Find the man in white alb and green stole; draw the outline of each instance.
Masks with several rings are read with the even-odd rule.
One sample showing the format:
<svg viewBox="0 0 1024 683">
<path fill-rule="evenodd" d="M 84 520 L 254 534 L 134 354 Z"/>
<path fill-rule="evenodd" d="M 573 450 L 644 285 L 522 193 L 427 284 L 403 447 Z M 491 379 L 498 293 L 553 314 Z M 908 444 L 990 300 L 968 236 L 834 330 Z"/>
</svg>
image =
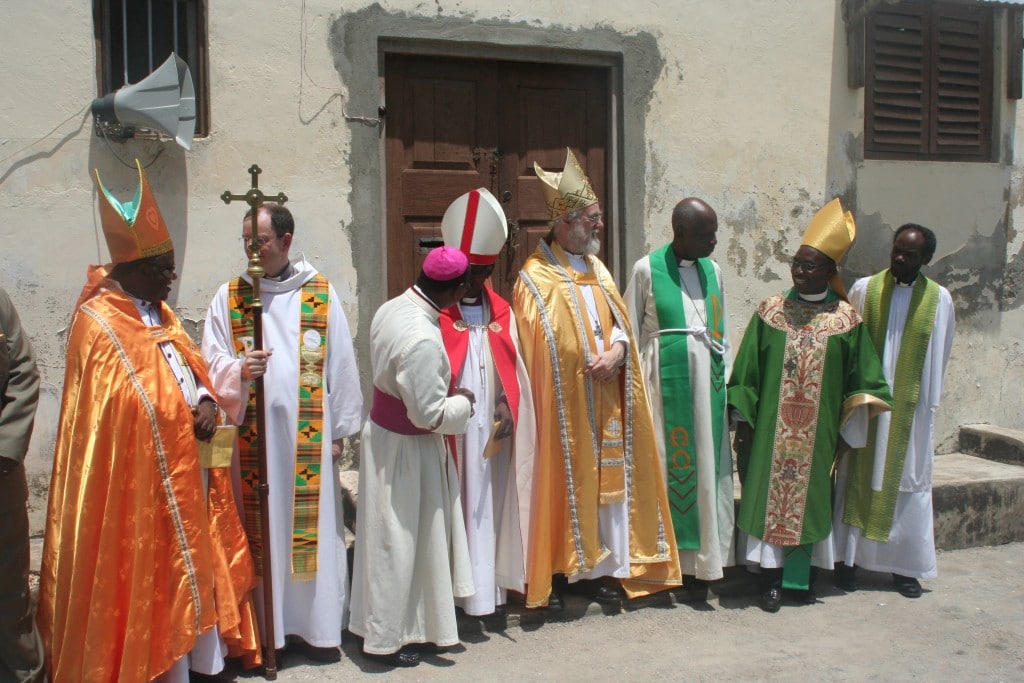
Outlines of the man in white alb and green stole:
<svg viewBox="0 0 1024 683">
<path fill-rule="evenodd" d="M 865 444 L 869 417 L 889 409 L 890 393 L 868 333 L 855 309 L 848 302 L 836 268 L 853 242 L 855 227 L 852 216 L 835 199 L 814 216 L 791 263 L 793 289 L 762 301 L 749 323 L 736 356 L 728 388 L 728 402 L 737 421 L 735 446 L 742 485 L 742 500 L 737 520 L 739 553 L 747 564 L 759 566 L 763 579 L 761 607 L 770 613 L 780 609 L 783 588 L 794 590 L 805 605 L 815 602 L 813 567 L 833 567 L 831 475 L 835 460 L 851 447 Z"/>
<path fill-rule="evenodd" d="M 938 407 L 955 329 L 954 307 L 949 292 L 919 271 L 930 262 L 936 247 L 934 232 L 916 224 L 906 224 L 897 229 L 890 257 L 890 268 L 871 277 L 858 280 L 851 289 L 850 301 L 861 312 L 893 393 L 893 412 L 880 415 L 871 423 L 868 444 L 845 459 L 838 479 L 835 518 L 836 571 L 836 585 L 846 590 L 856 590 L 855 568 L 892 572 L 895 588 L 906 597 L 920 597 L 922 590 L 918 579 L 937 577 L 931 490 L 934 451 L 933 434 L 934 414 Z"/>
<path fill-rule="evenodd" d="M 659 451 L 664 464 L 675 537 L 688 596 L 700 600 L 706 598 L 706 582 L 722 578 L 724 567 L 733 565 L 734 512 L 733 467 L 726 410 L 726 379 L 731 368 L 732 352 L 726 322 L 724 289 L 719 266 L 708 257 L 717 243 L 718 217 L 712 208 L 700 199 L 688 198 L 679 202 L 672 213 L 673 241 L 636 262 L 625 297 L 638 343 L 651 402 Z"/>
<path fill-rule="evenodd" d="M 263 351 L 254 351 L 251 311 L 252 289 L 248 274 L 221 285 L 208 310 L 202 348 L 215 389 L 230 420 L 239 426 L 238 451 L 246 532 L 259 576 L 263 575 L 265 529 L 260 527 L 253 379 L 264 376 L 272 570 L 274 585 L 275 648 L 284 648 L 290 639 L 310 660 L 337 661 L 346 600 L 346 550 L 343 538 L 340 493 L 334 463 L 341 453 L 344 437 L 359 430 L 362 402 L 350 333 L 336 290 L 305 260 L 292 264 L 288 256 L 294 233 L 294 221 L 288 209 L 276 204 L 265 204 L 257 209 L 256 240 L 267 276 L 262 279 L 263 323 Z M 250 213 L 245 216 L 242 235 L 248 244 L 253 228 Z M 262 591 L 257 589 L 258 603 L 262 612 Z"/>
</svg>

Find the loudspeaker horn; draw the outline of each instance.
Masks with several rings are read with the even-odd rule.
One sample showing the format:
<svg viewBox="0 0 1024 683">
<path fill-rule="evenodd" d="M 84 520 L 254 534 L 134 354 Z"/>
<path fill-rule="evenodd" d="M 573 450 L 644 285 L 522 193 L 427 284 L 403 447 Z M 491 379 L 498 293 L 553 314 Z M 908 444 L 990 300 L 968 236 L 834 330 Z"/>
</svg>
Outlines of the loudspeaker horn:
<svg viewBox="0 0 1024 683">
<path fill-rule="evenodd" d="M 149 129 L 171 137 L 186 150 L 190 150 L 196 123 L 195 90 L 188 64 L 173 52 L 160 67 L 140 82 L 126 85 L 117 91 L 92 101 L 91 110 L 98 125 L 113 137 L 131 137 L 130 128 L 137 127 Z"/>
</svg>

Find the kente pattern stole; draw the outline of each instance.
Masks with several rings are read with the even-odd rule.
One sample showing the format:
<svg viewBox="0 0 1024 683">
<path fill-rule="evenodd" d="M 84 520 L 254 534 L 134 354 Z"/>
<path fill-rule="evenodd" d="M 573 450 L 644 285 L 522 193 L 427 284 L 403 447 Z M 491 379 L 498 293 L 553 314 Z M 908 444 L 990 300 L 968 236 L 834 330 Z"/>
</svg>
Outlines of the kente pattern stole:
<svg viewBox="0 0 1024 683">
<path fill-rule="evenodd" d="M 690 387 L 687 325 L 677 258 L 669 243 L 649 255 L 653 295 L 657 312 L 659 329 L 666 331 L 659 339 L 659 374 L 662 398 L 668 496 L 671 507 L 677 547 L 682 550 L 700 550 L 699 510 L 697 503 L 697 456 L 694 444 L 694 426 Z M 721 344 L 724 337 L 721 296 L 713 264 L 709 259 L 703 258 L 696 261 L 712 339 Z M 710 384 L 711 408 L 716 479 L 719 473 L 718 449 L 721 443 L 725 404 L 725 363 L 721 354 L 711 350 Z"/>
<path fill-rule="evenodd" d="M 317 537 L 323 439 L 323 369 L 327 345 L 329 297 L 329 283 L 322 275 L 318 274 L 302 286 L 300 294 L 300 333 L 298 341 L 299 373 L 297 431 L 297 443 L 294 464 L 294 483 L 291 558 L 291 578 L 297 581 L 313 579 L 317 569 Z M 262 576 L 263 545 L 259 514 L 259 475 L 256 436 L 255 383 L 251 383 L 247 408 L 243 422 L 239 427 L 239 445 L 245 525 L 257 573 Z M 241 356 L 252 347 L 251 285 L 240 277 L 231 282 L 228 293 L 235 350 Z M 268 458 L 276 455 L 268 452 Z"/>
<path fill-rule="evenodd" d="M 872 490 L 871 483 L 877 436 L 877 420 L 872 424 L 866 446 L 853 454 L 847 488 L 847 499 L 843 518 L 845 523 L 863 529 L 865 538 L 886 543 L 890 533 L 912 425 L 919 396 L 924 363 L 933 328 L 939 297 L 939 285 L 920 273 L 914 283 L 892 383 L 893 405 L 887 443 L 882 485 L 879 491 Z M 895 281 L 888 269 L 870 277 L 866 291 L 863 318 L 879 358 L 883 358 L 891 302 Z"/>
</svg>

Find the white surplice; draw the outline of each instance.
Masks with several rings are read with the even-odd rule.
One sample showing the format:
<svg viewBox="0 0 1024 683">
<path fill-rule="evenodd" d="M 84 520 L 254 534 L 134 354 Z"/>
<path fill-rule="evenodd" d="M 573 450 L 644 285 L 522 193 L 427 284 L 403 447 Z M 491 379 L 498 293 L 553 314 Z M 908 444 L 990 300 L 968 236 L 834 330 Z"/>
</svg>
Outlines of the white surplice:
<svg viewBox="0 0 1024 683">
<path fill-rule="evenodd" d="M 520 401 L 515 433 L 499 442 L 501 446 L 488 459 L 483 454 L 492 435 L 496 402 L 505 392 L 496 371 L 485 325 L 492 319 L 485 305 L 460 305 L 463 318 L 470 326 L 466 333 L 470 335 L 466 358 L 457 385 L 472 391 L 476 399 L 475 408 L 465 435 L 456 437 L 462 506 L 476 592 L 471 596 L 456 599 L 456 604 L 470 615 L 486 615 L 494 612 L 496 606 L 505 604 L 507 589 L 525 593 L 525 549 L 528 545 L 529 509 L 534 455 L 536 446 L 535 423 L 531 391 L 525 368 L 518 352 L 518 339 L 514 316 L 509 315 L 509 333 L 516 350 L 516 372 Z"/>
<path fill-rule="evenodd" d="M 714 444 L 710 392 L 710 374 L 711 350 L 706 308 L 697 265 L 692 261 L 683 261 L 678 268 L 682 287 L 680 291 L 688 328 L 687 341 L 690 382 L 690 400 L 686 403 L 693 411 L 694 442 L 697 462 L 697 499 L 700 530 L 700 550 L 679 550 L 681 571 L 702 580 L 715 580 L 723 577 L 723 567 L 734 565 L 734 536 L 735 518 L 732 450 L 729 441 L 728 412 L 723 405 L 721 441 Z M 662 462 L 666 462 L 663 409 L 660 376 L 660 328 L 653 291 L 649 256 L 636 261 L 625 295 L 625 300 L 640 349 L 646 387 L 649 391 L 657 441 Z M 722 342 L 725 365 L 723 381 L 728 379 L 732 363 L 732 351 L 727 322 Z M 722 299 L 722 317 L 727 321 L 724 286 L 719 266 L 714 262 L 714 269 Z M 716 459 L 719 473 L 716 478 Z"/>
<path fill-rule="evenodd" d="M 890 572 L 911 577 L 929 579 L 937 576 L 933 526 L 932 481 L 934 454 L 933 430 L 935 413 L 940 401 L 945 370 L 949 360 L 955 329 L 955 314 L 949 291 L 940 286 L 934 322 L 923 366 L 919 393 L 912 424 L 889 541 L 882 543 L 864 538 L 861 529 L 843 523 L 848 458 L 844 458 L 837 480 L 833 531 L 837 560 L 873 571 Z M 884 375 L 896 396 L 902 387 L 892 385 L 913 288 L 898 285 L 893 288 L 882 361 Z M 884 470 L 891 417 L 891 412 L 878 415 L 872 486 L 877 491 L 881 485 L 881 474 Z M 869 277 L 856 280 L 849 294 L 851 303 L 862 313 Z"/>
<path fill-rule="evenodd" d="M 332 441 L 358 432 L 362 417 L 362 397 L 349 328 L 337 292 L 330 286 L 326 356 L 323 368 L 324 382 L 322 472 L 331 474 L 323 477 L 319 500 L 317 573 L 313 580 L 293 581 L 291 576 L 292 528 L 299 383 L 300 305 L 302 286 L 318 273 L 313 266 L 304 260 L 293 264 L 294 272 L 283 281 L 261 280 L 261 298 L 263 302 L 263 349 L 272 351 L 264 378 L 270 521 L 274 604 L 275 648 L 284 648 L 286 635 L 296 635 L 315 647 L 340 646 L 346 603 L 346 549 L 344 541 L 340 486 L 332 456 Z M 241 379 L 242 361 L 234 350 L 227 283 L 220 287 L 207 312 L 202 348 L 220 405 L 235 425 L 243 421 L 249 393 L 249 382 Z M 263 619 L 262 589 L 255 590 L 257 611 Z M 238 471 L 237 453 L 233 467 Z"/>
<path fill-rule="evenodd" d="M 380 307 L 371 323 L 370 348 L 374 387 L 404 403 L 409 421 L 429 434 L 405 435 L 388 430 L 368 418 L 362 432 L 357 525 L 349 630 L 364 638 L 363 651 L 372 654 L 391 654 L 407 644 L 431 642 L 443 647 L 459 643 L 454 599 L 475 593 L 459 496 L 458 475 L 452 458 L 448 455 L 443 435 L 465 433 L 472 409 L 468 399 L 460 395 L 448 396 L 451 373 L 438 322 L 440 312 L 412 288 Z"/>
</svg>

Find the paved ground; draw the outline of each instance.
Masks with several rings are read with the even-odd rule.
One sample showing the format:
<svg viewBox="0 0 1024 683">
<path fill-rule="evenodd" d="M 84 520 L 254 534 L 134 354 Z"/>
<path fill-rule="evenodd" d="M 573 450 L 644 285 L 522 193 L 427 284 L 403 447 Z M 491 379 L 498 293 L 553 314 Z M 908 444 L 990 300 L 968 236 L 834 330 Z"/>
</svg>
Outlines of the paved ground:
<svg viewBox="0 0 1024 683">
<path fill-rule="evenodd" d="M 1024 681 L 1024 543 L 939 553 L 939 579 L 924 582 L 925 595 L 910 601 L 891 590 L 891 576 L 861 572 L 861 591 L 847 595 L 831 588 L 829 574 L 819 579 L 819 603 L 809 607 L 787 602 L 778 614 L 766 614 L 758 608 L 753 582 L 741 575 L 733 578 L 706 605 L 692 606 L 661 599 L 612 616 L 577 601 L 570 604 L 566 621 L 542 624 L 527 614 L 518 626 L 476 628 L 467 621 L 462 645 L 406 670 L 390 670 L 361 659 L 353 637 L 348 635 L 341 663 L 314 667 L 295 655 L 285 655 L 278 681 L 486 681 L 499 680 L 616 681 L 840 680 L 845 681 Z M 241 674 L 238 680 L 248 683 L 263 679 L 252 674 Z"/>
</svg>

